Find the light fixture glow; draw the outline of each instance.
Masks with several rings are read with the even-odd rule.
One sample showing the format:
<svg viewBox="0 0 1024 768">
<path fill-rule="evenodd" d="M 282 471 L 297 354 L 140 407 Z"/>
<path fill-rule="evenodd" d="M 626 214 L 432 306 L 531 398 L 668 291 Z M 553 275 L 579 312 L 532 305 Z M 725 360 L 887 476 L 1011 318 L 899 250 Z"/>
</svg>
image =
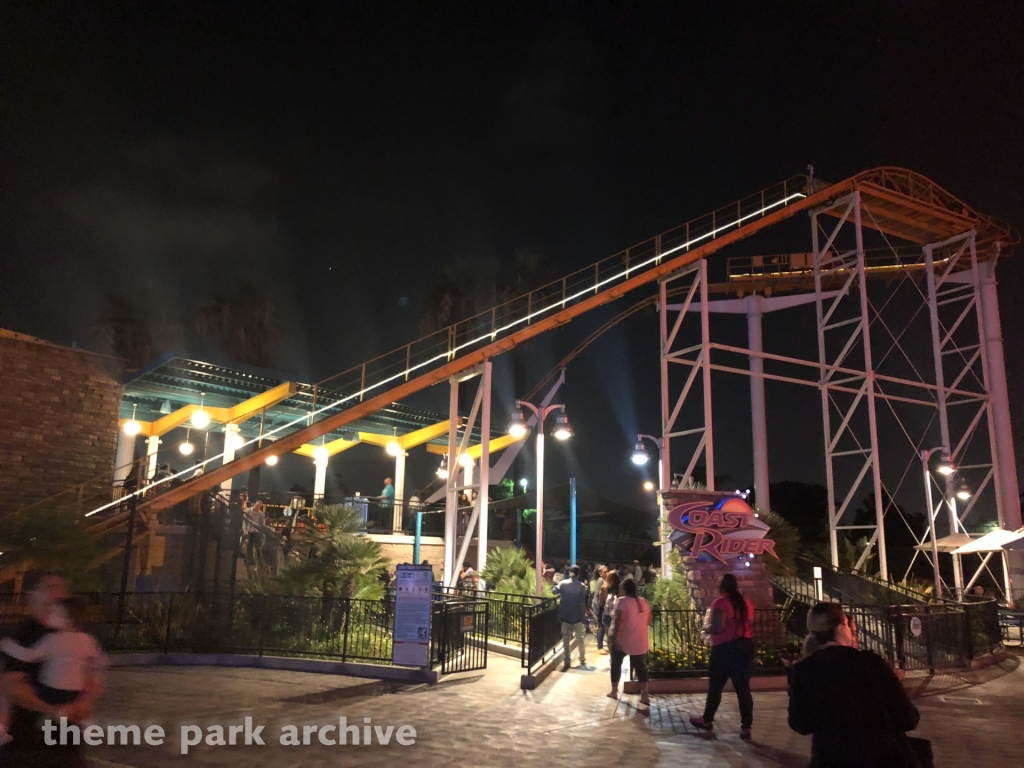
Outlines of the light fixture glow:
<svg viewBox="0 0 1024 768">
<path fill-rule="evenodd" d="M 142 428 L 140 422 L 137 421 L 135 417 L 136 416 L 137 404 L 133 404 L 133 413 L 132 418 L 123 425 L 123 431 L 127 436 L 134 437 L 140 433 Z"/>
<path fill-rule="evenodd" d="M 644 466 L 649 462 L 650 458 L 644 446 L 642 438 L 638 437 L 631 459 L 633 464 L 639 466 Z"/>
<path fill-rule="evenodd" d="M 508 430 L 509 435 L 518 440 L 523 438 L 527 435 L 529 430 L 523 413 L 521 409 L 517 408 L 513 413 L 510 422 Z"/>
<path fill-rule="evenodd" d="M 279 458 L 277 455 L 269 455 L 264 463 L 268 466 L 273 466 L 277 465 Z"/>
<path fill-rule="evenodd" d="M 958 499 L 962 501 L 966 501 L 970 499 L 972 495 L 972 491 L 963 478 L 961 478 L 956 489 L 955 494 Z"/>
<path fill-rule="evenodd" d="M 193 426 L 199 429 L 204 429 L 209 426 L 211 419 L 209 413 L 201 409 L 192 414 L 191 418 L 191 422 Z"/>
<path fill-rule="evenodd" d="M 178 448 L 180 453 L 184 456 L 190 456 L 194 451 L 194 445 L 187 440 L 179 444 Z"/>
<path fill-rule="evenodd" d="M 949 476 L 955 473 L 956 469 L 952 462 L 948 451 L 943 450 L 940 457 L 940 460 L 936 468 L 937 472 L 945 476 Z"/>
<path fill-rule="evenodd" d="M 436 472 L 437 476 L 442 479 L 448 479 L 449 475 L 448 463 L 448 459 L 447 455 L 443 456 L 440 464 Z"/>
<path fill-rule="evenodd" d="M 525 490 L 528 486 L 528 481 L 526 477 L 520 479 L 519 483 L 521 487 Z"/>
<path fill-rule="evenodd" d="M 329 457 L 329 451 L 324 444 L 315 448 L 313 452 L 314 458 L 317 462 L 325 462 Z"/>
<path fill-rule="evenodd" d="M 552 435 L 558 440 L 563 441 L 573 437 L 574 433 L 568 421 L 566 414 L 563 410 L 557 415 L 556 422 Z"/>
<path fill-rule="evenodd" d="M 475 463 L 473 457 L 466 453 L 464 453 L 459 456 L 459 464 L 465 468 L 472 468 Z"/>
<path fill-rule="evenodd" d="M 225 449 L 234 451 L 240 449 L 244 444 L 244 439 L 236 432 L 229 432 L 225 438 Z"/>
<path fill-rule="evenodd" d="M 650 492 L 654 491 L 656 485 L 652 481 L 648 480 L 643 483 L 643 487 L 645 491 Z"/>
<path fill-rule="evenodd" d="M 392 441 L 387 444 L 385 449 L 387 454 L 392 457 L 397 457 L 402 451 L 401 445 L 396 441 Z"/>
</svg>

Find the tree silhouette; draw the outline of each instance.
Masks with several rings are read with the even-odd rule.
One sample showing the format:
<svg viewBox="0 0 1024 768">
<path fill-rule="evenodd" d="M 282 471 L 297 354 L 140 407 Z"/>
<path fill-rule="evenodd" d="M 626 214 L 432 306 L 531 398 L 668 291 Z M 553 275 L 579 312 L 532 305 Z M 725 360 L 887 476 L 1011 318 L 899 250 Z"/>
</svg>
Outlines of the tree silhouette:
<svg viewBox="0 0 1024 768">
<path fill-rule="evenodd" d="M 249 278 L 242 278 L 232 283 L 228 288 L 206 300 L 201 306 L 199 316 L 199 331 L 215 342 L 224 356 L 236 362 L 261 367 L 273 367 L 279 335 L 279 313 L 275 297 L 266 287 Z"/>
</svg>

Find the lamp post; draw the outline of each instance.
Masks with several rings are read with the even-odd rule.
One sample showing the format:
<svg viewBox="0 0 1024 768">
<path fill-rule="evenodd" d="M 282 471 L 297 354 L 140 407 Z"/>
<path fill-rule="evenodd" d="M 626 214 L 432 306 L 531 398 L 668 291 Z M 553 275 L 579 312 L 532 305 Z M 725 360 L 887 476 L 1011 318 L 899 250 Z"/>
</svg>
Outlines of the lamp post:
<svg viewBox="0 0 1024 768">
<path fill-rule="evenodd" d="M 636 443 L 631 459 L 632 463 L 637 466 L 644 466 L 649 462 L 650 457 L 645 448 L 643 440 L 649 440 L 657 446 L 658 452 L 658 482 L 659 492 L 656 500 L 658 505 L 659 513 L 659 518 L 663 517 L 663 511 L 660 490 L 670 487 L 670 481 L 665 475 L 666 469 L 664 463 L 664 440 L 648 434 L 638 434 Z M 668 539 L 667 523 L 660 521 L 659 526 L 661 545 L 661 575 L 664 579 L 670 575 L 668 561 L 668 552 L 666 547 Z"/>
<path fill-rule="evenodd" d="M 948 478 L 956 472 L 956 468 L 952 463 L 948 449 L 943 445 L 926 450 L 922 450 L 920 454 L 922 462 L 926 497 L 929 515 L 929 524 L 935 594 L 937 598 L 942 597 L 942 585 L 939 567 L 936 531 L 936 522 L 938 511 L 934 506 L 931 486 L 932 482 L 930 463 L 932 457 L 936 452 L 941 452 L 940 461 L 936 468 L 937 472 Z M 969 492 L 966 488 L 966 484 L 961 478 L 961 485 L 969 497 Z M 955 532 L 955 524 L 951 517 L 951 534 Z M 944 502 L 948 507 L 951 501 L 943 495 Z M 954 570 L 958 564 L 954 561 Z"/>
<path fill-rule="evenodd" d="M 547 416 L 555 412 L 559 412 L 552 435 L 557 439 L 563 442 L 574 435 L 565 413 L 565 406 L 560 404 L 551 405 L 541 408 L 525 401 L 516 400 L 516 408 L 509 425 L 509 434 L 516 439 L 522 439 L 529 431 L 522 411 L 523 407 L 529 410 L 536 416 L 537 422 L 536 449 L 537 518 L 536 523 L 536 595 L 542 597 L 543 569 L 543 504 L 544 482 L 544 426 Z"/>
</svg>

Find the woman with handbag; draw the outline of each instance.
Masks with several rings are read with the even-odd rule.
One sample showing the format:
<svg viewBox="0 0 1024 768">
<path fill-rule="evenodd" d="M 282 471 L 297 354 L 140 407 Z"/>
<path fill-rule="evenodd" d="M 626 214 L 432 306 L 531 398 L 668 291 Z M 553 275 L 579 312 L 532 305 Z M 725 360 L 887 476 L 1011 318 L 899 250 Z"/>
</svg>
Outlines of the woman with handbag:
<svg viewBox="0 0 1024 768">
<path fill-rule="evenodd" d="M 818 649 L 792 667 L 789 678 L 789 726 L 799 734 L 812 734 L 812 768 L 927 768 L 931 764 L 930 743 L 923 739 L 908 739 L 906 732 L 917 728 L 919 713 L 886 661 L 873 652 L 858 650 L 856 625 L 837 603 L 819 603 L 808 613 L 807 628 L 814 641 L 807 646 Z"/>
</svg>

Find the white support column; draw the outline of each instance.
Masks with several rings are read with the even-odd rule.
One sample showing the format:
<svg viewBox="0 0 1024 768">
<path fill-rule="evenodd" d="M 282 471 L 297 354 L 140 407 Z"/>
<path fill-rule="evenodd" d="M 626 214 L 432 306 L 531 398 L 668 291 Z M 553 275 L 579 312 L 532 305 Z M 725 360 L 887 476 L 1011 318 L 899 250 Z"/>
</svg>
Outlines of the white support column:
<svg viewBox="0 0 1024 768">
<path fill-rule="evenodd" d="M 707 264 L 706 259 L 702 259 L 700 266 L 701 322 L 701 330 L 703 365 L 703 396 L 706 484 L 707 491 L 715 491 L 715 477 L 711 378 L 711 346 L 710 333 Z"/>
<path fill-rule="evenodd" d="M 448 473 L 445 507 L 445 523 L 443 585 L 452 584 L 452 578 L 458 571 L 454 563 L 457 534 L 457 489 L 460 470 L 458 463 L 458 409 L 459 381 L 453 377 L 450 382 L 449 421 Z"/>
<path fill-rule="evenodd" d="M 115 467 L 113 477 L 113 487 L 122 487 L 124 483 L 130 472 L 134 459 L 136 444 L 136 436 L 129 436 L 121 429 L 118 433 L 118 439 L 115 462 Z"/>
<path fill-rule="evenodd" d="M 757 507 L 765 512 L 771 510 L 769 482 L 765 386 L 763 375 L 764 369 L 763 359 L 759 353 L 763 352 L 762 337 L 762 297 L 756 293 L 745 298 L 747 306 L 748 336 L 748 348 L 753 353 L 749 358 L 752 438 L 754 485 Z"/>
<path fill-rule="evenodd" d="M 329 461 L 328 455 L 323 457 L 314 459 L 315 474 L 314 485 L 314 502 L 322 501 L 325 495 L 326 478 Z"/>
<path fill-rule="evenodd" d="M 659 319 L 661 398 L 661 455 L 659 480 L 661 489 L 669 489 L 671 485 L 670 417 L 669 381 L 668 342 L 668 319 L 667 284 L 664 280 L 659 283 Z M 672 575 L 668 559 L 670 548 L 668 544 L 670 532 L 668 522 L 661 522 L 661 576 L 666 579 Z M 662 518 L 666 518 L 669 511 L 661 507 L 658 514 Z"/>
<path fill-rule="evenodd" d="M 833 567 L 839 567 L 838 544 L 838 533 L 836 527 L 836 502 L 834 477 L 830 449 L 832 433 L 831 428 L 831 412 L 827 387 L 828 376 L 824 324 L 825 309 L 824 304 L 825 297 L 822 288 L 822 264 L 823 256 L 820 249 L 819 238 L 818 212 L 813 210 L 811 214 L 813 259 L 813 269 L 816 304 L 816 320 L 820 369 L 820 391 L 821 395 L 825 457 L 826 480 L 831 562 Z"/>
<path fill-rule="evenodd" d="M 888 573 L 887 552 L 884 525 L 885 504 L 882 493 L 876 412 L 876 395 L 875 376 L 873 366 L 870 329 L 871 325 L 867 289 L 866 257 L 864 251 L 861 214 L 860 195 L 859 191 L 854 193 L 855 232 L 857 253 L 857 265 L 861 312 L 861 323 L 864 365 L 866 380 L 870 443 L 875 504 L 880 575 L 883 580 L 888 581 Z"/>
<path fill-rule="evenodd" d="M 403 448 L 395 458 L 395 465 L 394 488 L 395 494 L 394 498 L 392 530 L 399 533 L 402 529 L 403 517 L 405 506 L 405 486 L 406 464 L 406 453 Z"/>
<path fill-rule="evenodd" d="M 977 264 L 980 286 L 979 303 L 983 326 L 982 330 L 983 358 L 990 400 L 992 457 L 995 470 L 1001 527 L 1012 531 L 1021 528 L 1022 517 L 1009 403 L 1002 332 L 995 272 L 997 260 L 993 258 Z M 1004 560 L 1012 586 L 1018 589 L 1024 587 L 1024 553 L 1015 551 L 1008 554 Z"/>
<path fill-rule="evenodd" d="M 235 424 L 225 424 L 224 429 L 225 438 L 224 445 L 223 465 L 226 465 L 235 459 L 236 444 L 240 441 L 240 428 Z M 222 491 L 230 494 L 233 484 L 233 477 L 227 479 L 222 482 L 221 487 Z"/>
<path fill-rule="evenodd" d="M 157 458 L 161 439 L 157 436 L 150 436 L 147 440 L 147 480 L 152 481 L 157 469 Z"/>
<path fill-rule="evenodd" d="M 491 426 L 491 389 L 492 363 L 488 360 L 483 364 L 480 385 L 483 389 L 481 409 L 481 454 L 478 478 L 479 487 L 478 504 L 478 529 L 477 574 L 481 589 L 487 588 L 480 575 L 486 564 L 488 548 L 488 523 L 489 503 L 488 494 L 490 478 L 490 446 L 489 441 Z"/>
</svg>

